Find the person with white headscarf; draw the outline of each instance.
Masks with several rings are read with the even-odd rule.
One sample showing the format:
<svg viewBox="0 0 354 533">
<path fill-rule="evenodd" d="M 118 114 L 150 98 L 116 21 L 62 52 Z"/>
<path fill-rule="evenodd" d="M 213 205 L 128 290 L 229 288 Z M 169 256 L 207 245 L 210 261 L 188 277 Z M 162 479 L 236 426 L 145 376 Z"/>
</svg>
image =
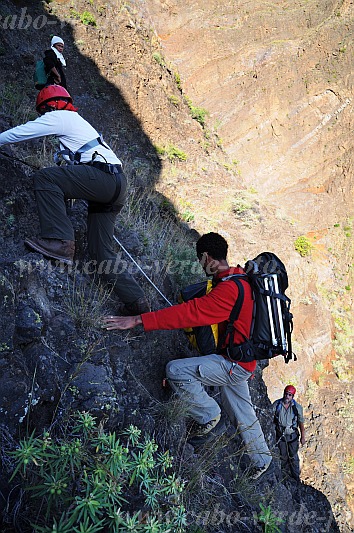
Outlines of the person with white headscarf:
<svg viewBox="0 0 354 533">
<path fill-rule="evenodd" d="M 64 69 L 66 66 L 66 62 L 64 56 L 63 57 L 64 42 L 62 38 L 58 36 L 53 36 L 51 43 L 51 48 L 45 51 L 45 55 L 43 60 L 45 66 L 45 70 L 48 76 L 48 80 L 47 85 L 51 85 L 54 84 L 64 86 L 62 87 L 67 88 L 66 79 Z"/>
</svg>

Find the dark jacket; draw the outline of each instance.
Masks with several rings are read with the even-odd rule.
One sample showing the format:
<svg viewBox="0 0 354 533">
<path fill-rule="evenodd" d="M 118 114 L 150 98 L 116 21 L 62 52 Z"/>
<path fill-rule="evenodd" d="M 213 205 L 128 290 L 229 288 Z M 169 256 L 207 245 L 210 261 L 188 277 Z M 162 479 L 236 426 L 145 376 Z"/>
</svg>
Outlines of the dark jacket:
<svg viewBox="0 0 354 533">
<path fill-rule="evenodd" d="M 45 72 L 48 74 L 54 66 L 56 68 L 61 78 L 61 82 L 58 84 L 67 89 L 66 79 L 63 67 L 60 61 L 57 57 L 55 52 L 51 49 L 45 51 L 43 60 L 45 67 Z M 48 77 L 48 86 L 57 82 L 53 73 L 50 73 Z"/>
</svg>

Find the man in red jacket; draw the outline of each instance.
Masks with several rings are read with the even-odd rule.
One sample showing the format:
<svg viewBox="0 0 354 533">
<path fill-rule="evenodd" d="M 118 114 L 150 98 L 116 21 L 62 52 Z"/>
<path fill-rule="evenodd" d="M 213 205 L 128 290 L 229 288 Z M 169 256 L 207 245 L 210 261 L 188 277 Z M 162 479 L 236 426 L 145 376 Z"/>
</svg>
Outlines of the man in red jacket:
<svg viewBox="0 0 354 533">
<path fill-rule="evenodd" d="M 248 453 L 254 466 L 253 478 L 257 479 L 269 468 L 272 458 L 251 401 L 248 385 L 248 381 L 256 367 L 256 361 L 246 363 L 230 361 L 227 357 L 221 354 L 212 354 L 204 356 L 174 360 L 168 363 L 166 373 L 169 383 L 176 393 L 184 396 L 189 406 L 189 413 L 198 427 L 196 434 L 202 436 L 212 432 L 218 433 L 218 428 L 222 423 L 220 406 L 205 390 L 204 385 L 221 387 L 222 403 L 232 423 L 239 429 Z M 175 306 L 136 316 L 126 317 L 112 316 L 104 318 L 104 326 L 109 330 L 126 330 L 142 324 L 145 331 L 164 330 L 209 325 L 218 323 L 219 338 L 223 338 L 228 319 L 238 297 L 238 286 L 231 280 L 222 279 L 234 274 L 245 274 L 241 267 L 230 267 L 226 261 L 228 244 L 222 236 L 216 233 L 209 233 L 204 235 L 197 241 L 196 248 L 198 258 L 207 276 L 212 275 L 217 284 L 213 290 L 204 296 Z M 252 318 L 253 304 L 251 287 L 246 279 L 240 279 L 244 289 L 244 302 L 235 326 L 234 343 L 238 344 L 244 342 L 244 337 L 249 337 Z"/>
</svg>

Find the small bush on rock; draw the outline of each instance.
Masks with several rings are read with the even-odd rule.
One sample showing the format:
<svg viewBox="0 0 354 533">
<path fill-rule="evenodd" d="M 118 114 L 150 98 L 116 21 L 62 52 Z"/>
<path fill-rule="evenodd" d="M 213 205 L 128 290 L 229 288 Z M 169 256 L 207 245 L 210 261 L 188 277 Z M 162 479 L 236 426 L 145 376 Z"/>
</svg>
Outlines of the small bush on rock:
<svg viewBox="0 0 354 533">
<path fill-rule="evenodd" d="M 313 250 L 313 246 L 309 239 L 305 236 L 299 236 L 295 241 L 294 246 L 296 251 L 303 257 L 310 255 L 312 250 Z"/>
</svg>

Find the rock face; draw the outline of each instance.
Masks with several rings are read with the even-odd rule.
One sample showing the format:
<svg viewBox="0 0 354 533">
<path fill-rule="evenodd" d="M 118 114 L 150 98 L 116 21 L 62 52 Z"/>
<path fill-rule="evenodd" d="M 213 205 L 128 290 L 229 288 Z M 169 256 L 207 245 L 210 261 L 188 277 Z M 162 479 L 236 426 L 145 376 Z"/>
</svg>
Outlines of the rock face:
<svg viewBox="0 0 354 533">
<path fill-rule="evenodd" d="M 70 1 L 53 1 L 44 8 L 25 1 L 2 3 L 1 55 L 2 65 L 0 124 L 3 130 L 32 118 L 35 95 L 31 80 L 35 60 L 47 46 L 53 29 L 64 38 L 69 89 L 81 113 L 107 138 L 123 161 L 136 193 L 143 193 L 140 229 L 123 225 L 131 211 L 124 211 L 116 229 L 125 247 L 144 264 L 156 219 L 172 213 L 187 241 L 195 242 L 197 232 L 220 231 L 229 239 L 233 262 L 241 262 L 270 247 L 288 264 L 295 322 L 295 348 L 299 361 L 286 366 L 276 360 L 257 374 L 251 385 L 252 397 L 271 449 L 275 444 L 269 402 L 279 396 L 286 381 L 295 382 L 306 411 L 309 443 L 304 453 L 303 478 L 307 485 L 283 484 L 278 463 L 273 476 L 258 490 L 274 494 L 273 508 L 285 518 L 284 531 L 350 531 L 353 525 L 350 513 L 353 446 L 352 434 L 351 297 L 353 251 L 351 234 L 353 186 L 350 125 L 351 117 L 351 90 L 349 42 L 350 3 L 327 2 L 320 11 L 312 4 L 237 5 L 200 2 L 192 5 L 153 2 L 124 4 L 113 0 L 100 7 L 78 0 L 73 11 Z M 156 403 L 165 402 L 169 394 L 160 387 L 165 365 L 171 358 L 192 355 L 182 332 L 107 334 L 97 328 L 101 314 L 116 312 L 119 302 L 80 269 L 86 260 L 85 207 L 78 201 L 69 212 L 75 228 L 78 270 L 67 271 L 43 259 L 39 254 L 28 253 L 23 244 L 24 238 L 38 233 L 38 223 L 29 167 L 3 155 L 0 159 L 1 227 L 0 293 L 2 304 L 0 342 L 2 442 L 8 433 L 15 439 L 27 430 L 47 428 L 54 420 L 62 420 L 71 409 L 88 410 L 117 429 L 133 422 L 149 432 L 164 433 L 152 413 Z M 53 148 L 51 139 L 14 147 L 12 155 L 32 165 L 48 164 Z M 224 526 L 228 531 L 260 530 L 253 517 L 255 508 L 241 500 L 247 515 L 235 526 Z M 33 19 L 44 16 L 53 23 L 40 32 L 34 23 L 25 29 L 18 28 L 19 20 L 3 18 L 25 13 Z M 173 302 L 184 272 L 163 277 L 159 287 Z M 211 113 L 204 127 L 193 118 L 186 94 Z M 312 254 L 301 256 L 294 248 L 294 240 L 303 233 L 312 246 Z M 96 26 L 84 25 L 76 14 L 90 8 L 96 19 Z M 225 467 L 218 472 L 231 490 L 233 469 Z M 154 309 L 166 304 L 144 284 Z M 230 518 L 235 502 L 224 499 L 223 513 Z M 217 508 L 212 521 L 205 525 L 207 531 L 218 531 Z M 177 446 L 174 436 L 163 437 L 172 450 Z M 0 484 L 2 493 L 7 495 L 7 472 Z M 12 531 L 4 516 L 3 531 Z M 18 83 L 19 72 L 23 73 L 23 86 Z M 173 233 L 170 246 L 178 246 Z"/>
</svg>

